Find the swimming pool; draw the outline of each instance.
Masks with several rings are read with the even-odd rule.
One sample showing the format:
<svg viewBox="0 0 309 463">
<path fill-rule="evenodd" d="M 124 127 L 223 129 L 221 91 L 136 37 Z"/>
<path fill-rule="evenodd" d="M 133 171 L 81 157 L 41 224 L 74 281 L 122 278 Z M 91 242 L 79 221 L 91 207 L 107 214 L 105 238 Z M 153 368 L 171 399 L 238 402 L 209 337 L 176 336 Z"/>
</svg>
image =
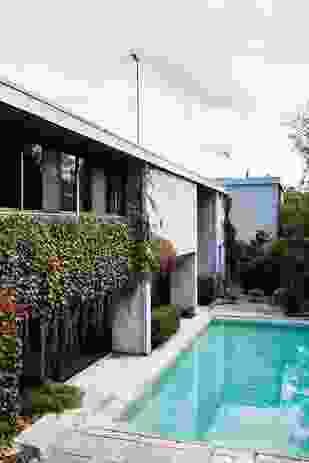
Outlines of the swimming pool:
<svg viewBox="0 0 309 463">
<path fill-rule="evenodd" d="M 287 321 L 253 320 L 232 320 L 214 319 L 208 326 L 206 332 L 194 341 L 189 351 L 181 352 L 178 356 L 174 366 L 163 371 L 157 383 L 147 386 L 144 397 L 131 405 L 127 412 L 128 429 L 133 432 L 158 433 L 164 438 L 187 441 L 205 441 L 212 445 L 238 449 L 255 449 L 292 456 L 309 457 L 309 325 Z"/>
</svg>

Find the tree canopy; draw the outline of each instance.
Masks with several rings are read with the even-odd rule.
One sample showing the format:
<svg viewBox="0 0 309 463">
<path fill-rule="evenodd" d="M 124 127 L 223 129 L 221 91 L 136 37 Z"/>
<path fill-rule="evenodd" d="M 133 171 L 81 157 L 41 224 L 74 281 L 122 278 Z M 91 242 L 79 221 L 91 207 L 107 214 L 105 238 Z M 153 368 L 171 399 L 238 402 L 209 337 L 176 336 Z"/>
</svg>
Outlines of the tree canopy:
<svg viewBox="0 0 309 463">
<path fill-rule="evenodd" d="M 309 187 L 309 100 L 306 106 L 303 111 L 299 111 L 295 119 L 289 122 L 289 126 L 291 130 L 289 137 L 294 143 L 294 147 L 298 153 L 302 156 L 304 160 L 303 177 L 301 182 L 301 186 L 306 188 Z"/>
<path fill-rule="evenodd" d="M 303 225 L 304 229 L 304 236 L 309 238 L 309 192 L 302 192 L 298 190 L 294 189 L 288 189 L 284 194 L 284 201 L 281 207 L 280 216 L 281 214 L 281 222 L 283 225 Z"/>
</svg>

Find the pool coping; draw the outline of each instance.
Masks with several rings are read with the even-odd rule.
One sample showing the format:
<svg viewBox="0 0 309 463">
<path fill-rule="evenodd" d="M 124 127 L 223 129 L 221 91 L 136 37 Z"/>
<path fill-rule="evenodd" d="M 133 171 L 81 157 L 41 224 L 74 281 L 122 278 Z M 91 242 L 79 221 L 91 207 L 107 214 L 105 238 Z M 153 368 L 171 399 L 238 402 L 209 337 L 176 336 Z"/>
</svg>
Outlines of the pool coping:
<svg viewBox="0 0 309 463">
<path fill-rule="evenodd" d="M 116 435 L 138 436 L 142 439 L 153 439 L 157 442 L 169 442 L 172 446 L 176 444 L 188 449 L 193 446 L 203 447 L 213 452 L 217 450 L 224 454 L 228 453 L 236 456 L 244 453 L 245 449 L 229 449 L 222 446 L 216 446 L 203 441 L 194 441 L 190 442 L 170 439 L 164 439 L 159 434 L 139 433 L 130 432 L 127 428 L 127 423 L 125 419 L 125 415 L 134 402 L 142 399 L 147 392 L 146 388 L 158 382 L 163 371 L 174 366 L 180 353 L 189 351 L 197 337 L 207 333 L 208 326 L 213 320 L 220 319 L 227 320 L 236 319 L 244 321 L 268 320 L 276 322 L 280 321 L 289 322 L 288 324 L 309 325 L 309 320 L 302 320 L 298 318 L 286 317 L 277 313 L 267 314 L 255 313 L 237 308 L 237 305 L 224 307 L 220 305 L 211 307 L 200 307 L 197 316 L 190 320 L 185 319 L 183 323 L 183 329 L 161 347 L 154 350 L 150 356 L 140 357 L 136 360 L 140 367 L 149 363 L 158 366 L 155 370 L 151 369 L 129 394 L 123 395 L 115 387 L 118 394 L 109 391 L 101 402 L 101 407 L 97 414 L 98 424 L 91 425 L 91 418 L 89 423 L 79 423 L 75 431 L 90 435 L 98 431 L 102 438 L 109 433 Z M 16 440 L 17 443 L 29 445 L 35 445 L 41 450 L 40 441 L 43 435 L 54 431 L 61 437 L 64 431 L 74 431 L 72 417 L 74 420 L 74 413 L 62 414 L 58 419 L 51 415 L 47 415 L 34 424 L 32 428 L 21 433 Z M 95 363 L 66 382 L 68 384 L 73 384 L 86 379 L 92 370 L 100 372 L 104 369 L 108 372 L 109 364 L 115 354 L 110 354 Z M 276 458 L 283 458 L 287 461 L 309 461 L 309 457 L 291 457 L 276 450 L 254 449 L 246 450 L 253 456 L 263 455 Z M 31 444 L 31 435 L 38 438 Z M 116 367 L 120 368 L 122 363 L 116 363 Z M 35 436 L 40 434 L 38 429 L 41 428 L 41 436 Z M 130 361 L 128 360 L 128 368 L 130 368 Z M 136 366 L 133 362 L 133 371 Z M 133 385 L 129 382 L 128 386 Z M 111 369 L 114 375 L 115 371 Z"/>
<path fill-rule="evenodd" d="M 146 387 L 150 387 L 157 384 L 163 371 L 168 368 L 173 367 L 177 361 L 177 357 L 183 352 L 189 351 L 196 339 L 206 333 L 210 323 L 215 320 L 237 320 L 247 322 L 273 322 L 274 325 L 281 325 L 309 326 L 309 318 L 301 320 L 297 317 L 278 316 L 278 314 L 265 314 L 259 313 L 253 315 L 239 312 L 229 313 L 215 313 L 217 307 L 221 307 L 215 305 L 210 313 L 210 318 L 208 322 L 199 332 L 194 339 L 190 340 L 186 346 L 178 352 L 171 364 L 162 368 L 159 377 L 155 377 L 151 383 L 147 383 L 143 392 L 137 395 L 135 399 L 129 401 L 120 414 L 120 415 L 114 418 L 114 422 L 108 429 L 113 432 L 119 430 L 119 426 L 125 427 L 127 421 L 125 421 L 129 411 L 136 401 L 142 400 L 147 394 Z M 240 453 L 247 452 L 253 452 L 254 457 L 260 455 L 278 458 L 283 458 L 287 461 L 298 461 L 302 462 L 309 461 L 309 456 L 293 457 L 283 453 L 279 450 L 274 449 L 270 450 L 261 448 L 257 449 L 241 448 L 230 449 L 226 447 L 213 445 L 204 441 L 186 441 L 179 439 L 175 440 L 166 438 L 162 439 L 161 434 L 126 431 L 124 429 L 120 432 L 141 436 L 147 438 L 166 440 L 173 443 L 182 445 L 189 448 L 191 444 L 207 448 L 211 451 L 221 450 L 224 455 L 228 452 L 232 455 L 236 456 Z"/>
<path fill-rule="evenodd" d="M 258 314 L 257 316 L 247 316 L 240 314 L 215 314 L 212 320 L 229 320 L 236 319 L 242 321 L 255 321 L 253 322 L 266 321 L 273 322 L 273 324 L 291 325 L 298 326 L 309 326 L 309 318 L 304 319 L 288 317 L 275 317 L 271 315 Z"/>
<path fill-rule="evenodd" d="M 207 333 L 208 327 L 211 322 L 215 320 L 237 320 L 247 322 L 269 322 L 278 325 L 309 326 L 309 320 L 301 320 L 298 318 L 275 317 L 272 315 L 267 315 L 259 314 L 253 317 L 242 314 L 219 314 L 215 313 L 210 318 L 207 324 L 200 329 L 194 338 L 188 340 L 188 341 L 177 353 L 173 359 L 160 369 L 160 371 L 152 377 L 151 381 L 146 381 L 144 385 L 145 387 L 142 391 L 138 391 L 135 397 L 126 404 L 119 417 L 119 422 L 123 422 L 125 418 L 122 414 L 127 414 L 129 408 L 136 402 L 144 398 L 148 391 L 144 391 L 146 387 L 150 387 L 157 384 L 163 372 L 167 369 L 175 366 L 178 357 L 181 353 L 189 351 L 197 338 Z"/>
</svg>

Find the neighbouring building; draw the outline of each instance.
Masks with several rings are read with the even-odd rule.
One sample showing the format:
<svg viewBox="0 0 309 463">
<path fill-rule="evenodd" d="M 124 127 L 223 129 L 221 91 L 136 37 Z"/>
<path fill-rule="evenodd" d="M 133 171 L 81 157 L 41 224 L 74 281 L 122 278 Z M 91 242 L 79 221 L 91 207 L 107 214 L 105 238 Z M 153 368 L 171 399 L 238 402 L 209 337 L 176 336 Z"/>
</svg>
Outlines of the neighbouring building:
<svg viewBox="0 0 309 463">
<path fill-rule="evenodd" d="M 227 178 L 219 178 L 213 179 L 216 183 L 224 188 L 232 198 L 231 221 L 236 226 L 238 239 L 248 242 L 252 239 L 255 239 L 256 230 L 263 230 L 271 233 L 274 238 L 278 237 L 280 230 L 280 206 L 283 196 L 282 194 L 283 190 L 279 177 L 264 176 L 266 177 Z"/>
<path fill-rule="evenodd" d="M 1 79 L 0 86 L 1 151 L 6 181 L 0 182 L 0 209 L 19 209 L 37 215 L 52 215 L 55 220 L 62 215 L 77 215 L 81 212 L 93 209 L 98 216 L 111 223 L 128 223 L 130 228 L 132 214 L 132 200 L 137 208 L 147 207 L 150 214 L 153 237 L 174 240 L 177 250 L 177 270 L 171 274 L 165 302 L 188 306 L 197 306 L 197 283 L 199 275 L 217 272 L 224 273 L 223 221 L 224 217 L 223 203 L 227 195 L 223 188 L 195 173 L 118 136 L 76 115 L 65 109 L 6 80 Z M 160 287 L 156 286 L 156 275 L 152 282 L 141 284 L 131 298 L 118 301 L 112 312 L 112 333 L 111 350 L 145 355 L 151 351 L 150 337 L 151 333 L 151 299 L 160 301 Z M 156 206 L 155 212 L 141 196 L 140 174 L 145 165 L 150 166 L 152 181 L 149 192 Z"/>
</svg>

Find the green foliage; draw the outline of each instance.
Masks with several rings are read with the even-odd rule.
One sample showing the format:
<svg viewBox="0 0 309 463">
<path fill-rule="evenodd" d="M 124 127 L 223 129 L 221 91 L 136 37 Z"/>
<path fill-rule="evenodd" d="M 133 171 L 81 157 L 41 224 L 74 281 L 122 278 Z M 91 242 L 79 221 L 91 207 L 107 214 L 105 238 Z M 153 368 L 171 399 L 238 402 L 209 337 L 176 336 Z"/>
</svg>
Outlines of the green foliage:
<svg viewBox="0 0 309 463">
<path fill-rule="evenodd" d="M 293 140 L 294 147 L 296 151 L 303 157 L 304 161 L 302 180 L 301 183 L 303 186 L 308 185 L 309 177 L 308 179 L 309 169 L 309 100 L 303 110 L 299 111 L 294 119 L 294 120 L 289 121 L 287 125 L 292 129 L 289 134 L 289 138 Z"/>
<path fill-rule="evenodd" d="M 304 236 L 309 238 L 309 192 L 302 193 L 298 191 L 287 191 L 284 195 L 284 204 L 281 205 L 280 215 L 281 223 L 284 225 L 303 225 L 304 229 Z"/>
<path fill-rule="evenodd" d="M 135 272 L 155 272 L 159 271 L 160 267 L 160 244 L 159 240 L 137 241 L 139 240 L 134 241 L 132 240 L 130 244 L 129 253 L 129 270 Z"/>
<path fill-rule="evenodd" d="M 0 216 L 0 255 L 7 256 L 12 256 L 16 254 L 16 239 L 31 241 L 33 248 L 32 268 L 34 272 L 46 272 L 48 268 L 48 259 L 52 256 L 62 257 L 64 261 L 64 272 L 94 272 L 96 259 L 99 256 L 122 256 L 128 258 L 130 270 L 135 272 L 148 271 L 157 271 L 159 267 L 158 248 L 157 243 L 150 241 L 137 241 L 129 240 L 127 224 L 98 224 L 94 213 L 82 213 L 78 224 L 65 223 L 61 224 L 46 224 L 34 223 L 32 215 L 15 212 Z M 48 296 L 50 304 L 64 303 L 64 291 L 63 287 L 64 277 L 62 272 L 49 272 L 48 277 L 49 291 Z"/>
<path fill-rule="evenodd" d="M 279 239 L 273 241 L 271 247 L 271 255 L 274 256 L 287 256 L 288 254 L 288 240 L 286 239 Z"/>
<path fill-rule="evenodd" d="M 155 347 L 165 341 L 177 332 L 180 323 L 179 318 L 177 312 L 177 307 L 174 305 L 167 305 L 163 306 L 157 306 L 152 308 L 152 345 Z"/>
<path fill-rule="evenodd" d="M 0 370 L 6 370 L 14 373 L 16 366 L 16 338 L 13 336 L 2 335 L 0 337 Z"/>
<path fill-rule="evenodd" d="M 16 433 L 16 417 L 5 416 L 1 416 L 0 419 L 0 448 L 12 448 L 14 445 L 14 440 Z"/>
<path fill-rule="evenodd" d="M 42 416 L 48 413 L 54 413 L 58 414 L 62 413 L 67 409 L 75 409 L 81 407 L 82 398 L 84 394 L 77 386 L 61 384 L 44 384 L 34 388 L 32 388 L 30 393 L 31 411 L 32 416 Z"/>
</svg>

